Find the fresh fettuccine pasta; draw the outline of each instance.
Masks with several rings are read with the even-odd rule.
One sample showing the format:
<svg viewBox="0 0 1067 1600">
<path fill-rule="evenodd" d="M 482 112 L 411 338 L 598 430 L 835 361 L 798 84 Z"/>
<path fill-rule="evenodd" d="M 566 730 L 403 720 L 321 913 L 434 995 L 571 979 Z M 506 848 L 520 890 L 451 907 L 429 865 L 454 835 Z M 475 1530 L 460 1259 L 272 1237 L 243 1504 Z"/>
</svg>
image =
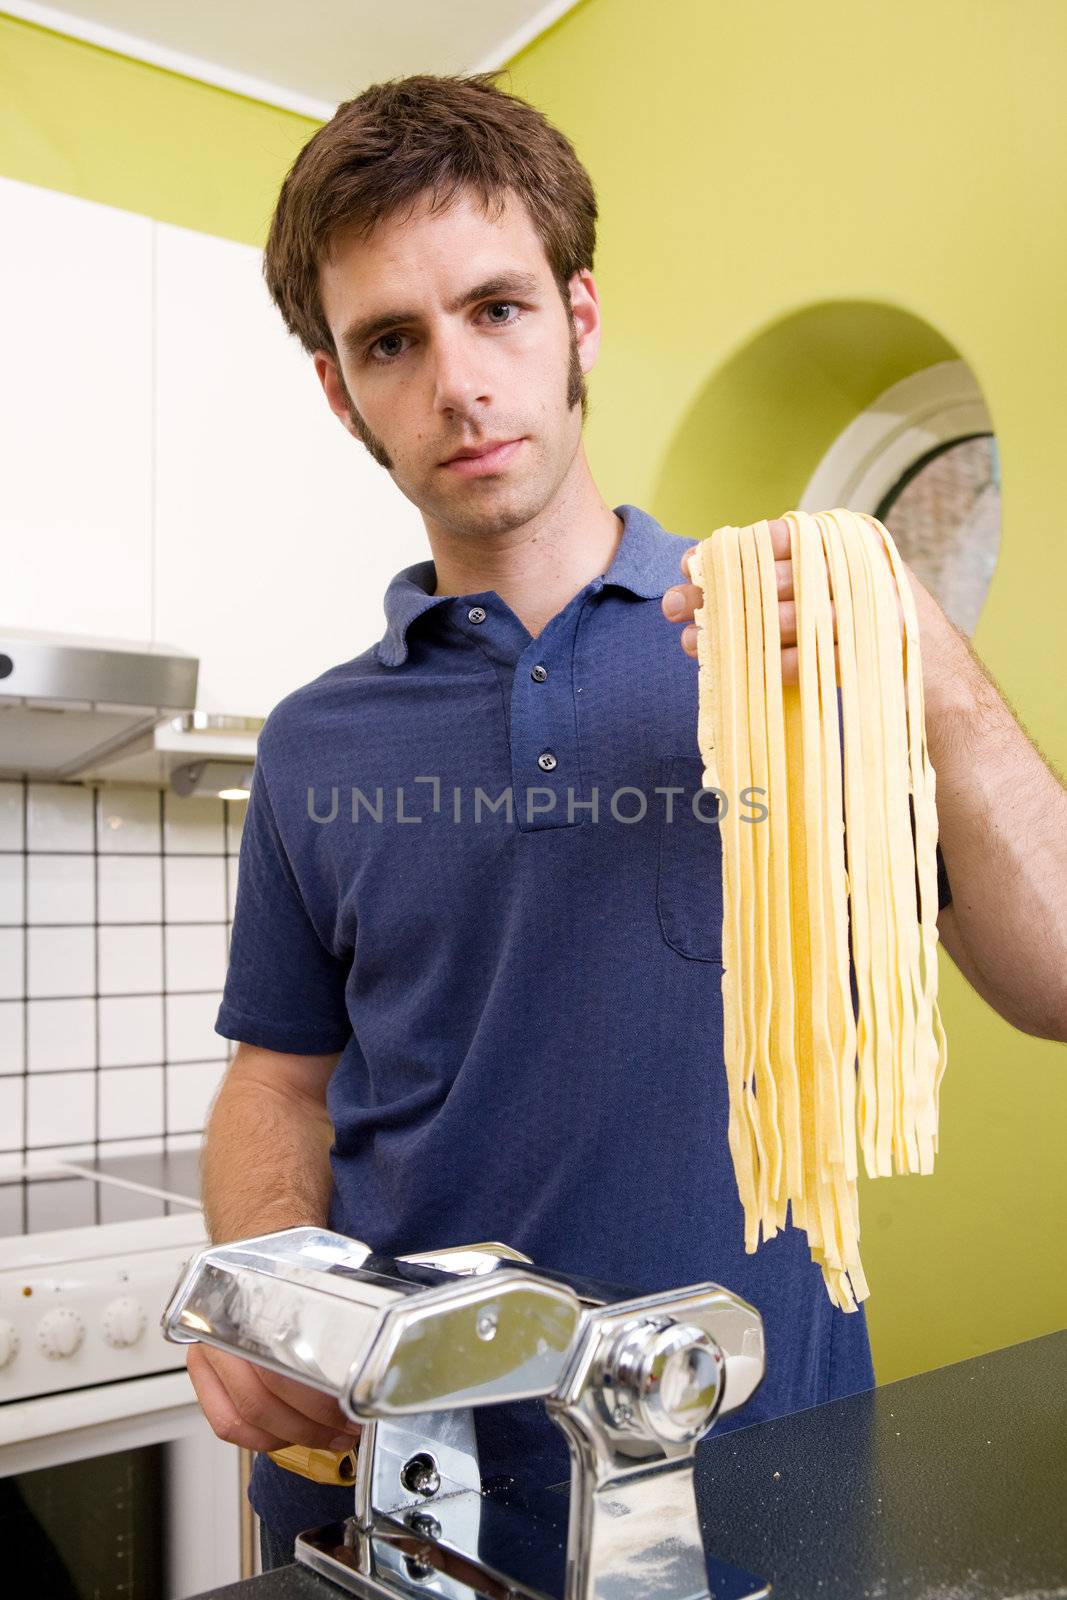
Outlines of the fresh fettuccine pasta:
<svg viewBox="0 0 1067 1600">
<path fill-rule="evenodd" d="M 725 1057 L 729 1091 L 729 1146 L 744 1214 L 746 1252 L 791 1222 L 804 1229 L 833 1303 L 850 1312 L 870 1293 L 859 1257 L 857 1136 L 868 1176 L 931 1172 L 938 1143 L 938 1104 L 947 1048 L 938 1008 L 935 775 L 927 754 L 918 624 L 910 583 L 888 530 L 872 516 L 842 509 L 816 514 L 788 512 L 796 609 L 799 685 L 783 685 L 774 558 L 768 524 L 719 528 L 699 545 L 691 573 L 705 600 L 697 610 L 699 681 L 698 741 L 705 788 L 721 790 Z M 740 815 L 740 798 L 757 789 L 769 815 L 756 823 Z"/>
</svg>

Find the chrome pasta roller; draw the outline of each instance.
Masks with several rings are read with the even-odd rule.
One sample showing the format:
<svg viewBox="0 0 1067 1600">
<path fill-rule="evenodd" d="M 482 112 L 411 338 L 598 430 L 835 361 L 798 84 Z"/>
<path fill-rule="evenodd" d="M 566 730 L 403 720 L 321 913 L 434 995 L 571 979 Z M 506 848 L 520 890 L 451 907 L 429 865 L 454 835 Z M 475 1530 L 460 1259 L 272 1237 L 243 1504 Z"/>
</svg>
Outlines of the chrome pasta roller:
<svg viewBox="0 0 1067 1600">
<path fill-rule="evenodd" d="M 693 1481 L 695 1446 L 720 1416 L 744 1404 L 762 1380 L 765 1365 L 762 1321 L 756 1309 L 710 1281 L 651 1295 L 537 1267 L 526 1256 L 495 1242 L 391 1258 L 332 1231 L 298 1228 L 203 1251 L 190 1262 L 163 1316 L 164 1333 L 175 1342 L 203 1341 L 330 1394 L 363 1429 L 355 1462 L 352 1516 L 297 1538 L 296 1559 L 351 1594 L 395 1600 L 429 1595 L 465 1600 L 731 1600 L 768 1595 L 769 1586 L 706 1553 L 699 1525 Z M 474 1407 L 540 1398 L 570 1446 L 570 1496 L 547 1492 L 523 1505 L 482 1484 L 474 1423 Z"/>
</svg>

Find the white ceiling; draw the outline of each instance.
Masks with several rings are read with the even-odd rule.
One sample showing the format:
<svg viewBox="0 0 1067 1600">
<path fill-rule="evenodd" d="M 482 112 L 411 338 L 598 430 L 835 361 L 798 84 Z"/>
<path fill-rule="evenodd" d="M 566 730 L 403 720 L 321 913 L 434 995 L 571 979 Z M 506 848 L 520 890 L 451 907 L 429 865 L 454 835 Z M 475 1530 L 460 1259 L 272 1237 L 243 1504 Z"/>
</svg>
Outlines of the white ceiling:
<svg viewBox="0 0 1067 1600">
<path fill-rule="evenodd" d="M 579 0 L 74 0 L 62 8 L 15 0 L 0 11 L 107 48 L 325 121 L 339 104 L 373 82 L 414 72 L 448 73 L 487 70 L 501 65 Z"/>
</svg>

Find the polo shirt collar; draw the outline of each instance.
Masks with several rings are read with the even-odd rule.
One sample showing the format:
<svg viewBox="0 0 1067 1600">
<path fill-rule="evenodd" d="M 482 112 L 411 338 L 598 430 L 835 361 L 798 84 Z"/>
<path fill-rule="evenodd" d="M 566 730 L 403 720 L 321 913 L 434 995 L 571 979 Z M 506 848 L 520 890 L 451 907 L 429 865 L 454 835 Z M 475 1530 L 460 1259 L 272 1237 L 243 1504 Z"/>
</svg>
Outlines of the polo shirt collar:
<svg viewBox="0 0 1067 1600">
<path fill-rule="evenodd" d="M 651 515 L 633 505 L 625 504 L 613 508 L 623 522 L 623 532 L 616 554 L 601 584 L 624 589 L 642 599 L 660 599 L 667 588 L 683 580 L 679 564 L 679 542 L 677 536 L 667 533 Z M 433 560 L 425 560 L 401 570 L 390 582 L 383 600 L 388 629 L 376 648 L 380 662 L 387 666 L 399 666 L 408 658 L 407 631 L 416 619 L 431 608 L 462 597 L 434 594 L 436 570 Z"/>
</svg>

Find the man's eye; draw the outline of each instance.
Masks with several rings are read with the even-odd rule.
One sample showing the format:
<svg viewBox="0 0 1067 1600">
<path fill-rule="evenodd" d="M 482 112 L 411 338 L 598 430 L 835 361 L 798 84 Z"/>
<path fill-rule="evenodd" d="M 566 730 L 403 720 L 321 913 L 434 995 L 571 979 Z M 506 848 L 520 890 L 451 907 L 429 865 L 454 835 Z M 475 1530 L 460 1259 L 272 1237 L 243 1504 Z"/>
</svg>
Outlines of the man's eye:
<svg viewBox="0 0 1067 1600">
<path fill-rule="evenodd" d="M 405 336 L 399 333 L 388 333 L 375 341 L 369 349 L 368 354 L 370 359 L 381 359 L 388 360 L 393 358 L 401 352 L 396 349 L 381 349 L 392 341 L 402 340 Z M 375 354 L 381 350 L 380 356 Z"/>
<path fill-rule="evenodd" d="M 485 309 L 490 312 L 505 311 L 518 310 L 517 304 L 510 302 L 495 302 L 488 305 Z M 490 320 L 498 323 L 498 325 L 506 325 L 506 322 L 517 320 L 517 318 L 505 318 L 491 317 Z"/>
</svg>

